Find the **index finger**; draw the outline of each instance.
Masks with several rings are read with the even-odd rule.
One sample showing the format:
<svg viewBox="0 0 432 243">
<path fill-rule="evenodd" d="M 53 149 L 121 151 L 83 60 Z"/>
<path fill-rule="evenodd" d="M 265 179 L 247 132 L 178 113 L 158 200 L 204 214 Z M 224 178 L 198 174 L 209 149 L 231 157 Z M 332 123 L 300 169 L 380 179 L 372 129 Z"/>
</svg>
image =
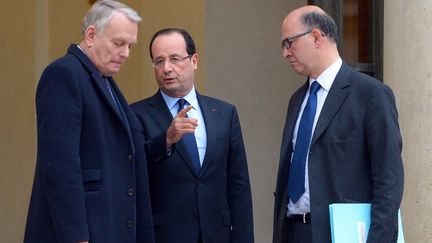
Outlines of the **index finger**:
<svg viewBox="0 0 432 243">
<path fill-rule="evenodd" d="M 186 117 L 187 112 L 191 110 L 193 107 L 194 106 L 190 105 L 188 106 L 179 112 L 178 113 L 176 116 L 177 117 L 184 117 L 182 118 Z"/>
</svg>

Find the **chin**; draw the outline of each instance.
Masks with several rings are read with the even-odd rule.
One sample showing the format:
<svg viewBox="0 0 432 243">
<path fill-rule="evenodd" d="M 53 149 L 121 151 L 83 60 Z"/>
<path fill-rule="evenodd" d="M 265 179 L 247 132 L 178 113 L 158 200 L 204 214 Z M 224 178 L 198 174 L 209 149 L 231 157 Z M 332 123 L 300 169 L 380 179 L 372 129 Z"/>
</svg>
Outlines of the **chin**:
<svg viewBox="0 0 432 243">
<path fill-rule="evenodd" d="M 169 87 L 165 86 L 163 90 L 164 90 L 165 93 L 173 97 L 181 97 L 181 95 L 182 93 L 180 88 L 178 87 Z"/>
<path fill-rule="evenodd" d="M 302 68 L 298 66 L 293 66 L 292 68 L 295 73 L 301 75 L 305 75 L 305 70 Z"/>
</svg>

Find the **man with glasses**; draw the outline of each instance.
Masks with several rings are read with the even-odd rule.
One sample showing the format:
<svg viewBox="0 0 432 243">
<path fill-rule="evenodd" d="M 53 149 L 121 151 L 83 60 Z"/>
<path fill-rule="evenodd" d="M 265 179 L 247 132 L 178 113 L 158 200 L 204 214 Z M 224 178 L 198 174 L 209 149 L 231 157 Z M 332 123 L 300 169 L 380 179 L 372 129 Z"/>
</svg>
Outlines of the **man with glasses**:
<svg viewBox="0 0 432 243">
<path fill-rule="evenodd" d="M 398 233 L 398 210 L 402 199 L 404 175 L 401 156 L 402 142 L 398 122 L 394 95 L 388 86 L 371 77 L 354 70 L 342 61 L 337 50 L 337 29 L 333 19 L 317 6 L 306 6 L 295 10 L 287 15 L 282 25 L 282 53 L 296 73 L 307 77 L 307 82 L 290 98 L 281 147 L 280 161 L 275 194 L 274 226 L 273 243 L 313 243 L 331 242 L 329 216 L 329 203 L 372 203 L 371 224 L 367 243 L 396 242 Z"/>
<path fill-rule="evenodd" d="M 225 102 L 199 94 L 194 87 L 194 74 L 198 67 L 198 57 L 194 42 L 189 33 L 181 29 L 170 28 L 157 31 L 151 40 L 149 47 L 152 64 L 159 89 L 155 95 L 131 105 L 143 127 L 149 159 L 150 192 L 153 214 L 156 243 L 254 243 L 251 193 L 246 156 L 237 112 L 234 106 Z M 159 157 L 161 148 L 171 155 L 167 160 Z"/>
</svg>

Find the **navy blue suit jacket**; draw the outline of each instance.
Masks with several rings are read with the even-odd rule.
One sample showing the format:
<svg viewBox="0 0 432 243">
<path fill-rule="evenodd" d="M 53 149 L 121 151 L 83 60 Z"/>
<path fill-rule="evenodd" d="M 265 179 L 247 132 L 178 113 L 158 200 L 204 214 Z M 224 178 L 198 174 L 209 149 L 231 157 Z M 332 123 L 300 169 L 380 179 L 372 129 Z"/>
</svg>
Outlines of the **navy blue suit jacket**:
<svg viewBox="0 0 432 243">
<path fill-rule="evenodd" d="M 402 199 L 404 175 L 401 155 L 402 143 L 398 122 L 398 116 L 394 96 L 390 88 L 386 85 L 371 77 L 356 71 L 344 63 L 339 71 L 329 92 L 317 122 L 310 146 L 308 174 L 309 173 L 310 202 L 312 234 L 313 242 L 331 242 L 329 216 L 329 203 L 372 203 L 371 226 L 368 237 L 368 243 L 385 243 L 396 242 L 398 233 L 397 213 Z M 292 140 L 295 125 L 301 105 L 308 88 L 307 82 L 291 98 L 288 108 L 281 148 L 280 161 L 275 194 L 274 223 L 273 243 L 282 243 L 288 234 L 287 229 L 289 223 L 286 219 L 287 205 L 287 185 L 291 156 L 293 151 Z"/>
<path fill-rule="evenodd" d="M 206 124 L 207 140 L 207 148 L 205 158 L 200 173 L 196 174 L 192 163 L 181 141 L 174 146 L 171 157 L 166 160 L 162 160 L 157 156 L 153 156 L 153 152 L 149 152 L 149 167 L 150 191 L 155 229 L 156 243 L 191 243 L 197 241 L 198 232 L 201 232 L 203 243 L 254 243 L 251 192 L 246 157 L 238 115 L 234 106 L 219 100 L 197 94 L 198 101 Z M 154 96 L 133 104 L 132 107 L 143 127 L 147 145 L 147 151 L 156 151 L 161 147 L 159 138 L 165 134 L 173 118 L 159 91 Z"/>
<path fill-rule="evenodd" d="M 142 129 L 114 81 L 109 78 L 114 92 L 118 98 L 118 102 L 124 112 L 126 120 L 117 112 L 106 87 L 106 81 L 84 53 L 75 45 L 71 45 L 66 55 L 50 64 L 44 71 L 39 82 L 36 95 L 37 127 L 37 158 L 34 182 L 28 215 L 24 243 L 61 242 L 69 243 L 88 240 L 92 243 L 102 243 L 137 242 L 150 243 L 154 241 L 148 186 L 147 167 Z"/>
</svg>

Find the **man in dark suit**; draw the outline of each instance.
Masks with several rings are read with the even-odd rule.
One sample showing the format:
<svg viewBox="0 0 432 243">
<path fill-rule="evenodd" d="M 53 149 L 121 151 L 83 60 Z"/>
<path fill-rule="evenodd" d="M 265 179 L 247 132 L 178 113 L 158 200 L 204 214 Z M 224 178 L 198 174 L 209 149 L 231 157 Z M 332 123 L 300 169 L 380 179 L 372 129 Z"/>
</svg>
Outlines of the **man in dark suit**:
<svg viewBox="0 0 432 243">
<path fill-rule="evenodd" d="M 155 138 L 166 137 L 166 150 L 171 152 L 170 158 L 163 161 L 150 152 L 149 169 L 150 191 L 155 228 L 155 238 L 157 243 L 249 243 L 254 242 L 251 194 L 246 157 L 239 121 L 236 108 L 232 105 L 216 99 L 201 95 L 194 89 L 194 73 L 197 68 L 198 58 L 193 40 L 184 29 L 164 29 L 155 33 L 150 43 L 150 56 L 152 60 L 156 79 L 160 89 L 154 96 L 133 104 L 132 107 L 143 127 L 146 140 L 147 151 L 156 151 L 162 147 L 154 145 Z M 186 104 L 190 106 L 182 110 Z"/>
<path fill-rule="evenodd" d="M 335 22 L 323 10 L 315 6 L 307 6 L 295 10 L 288 14 L 282 25 L 282 43 L 283 55 L 290 63 L 295 72 L 307 77 L 307 81 L 290 99 L 282 141 L 280 160 L 275 196 L 274 227 L 274 243 L 312 242 L 316 243 L 331 242 L 329 218 L 329 204 L 351 202 L 372 203 L 371 225 L 367 241 L 371 243 L 397 242 L 398 224 L 397 216 L 403 192 L 403 166 L 401 156 L 402 142 L 400 133 L 394 96 L 390 88 L 376 79 L 353 70 L 340 59 L 337 47 L 337 32 Z"/>
<path fill-rule="evenodd" d="M 131 46 L 137 42 L 138 23 L 142 20 L 136 12 L 124 4 L 110 0 L 96 2 L 85 17 L 82 31 L 83 39 L 79 45 L 71 44 L 66 55 L 50 64 L 44 71 L 39 82 L 36 95 L 37 126 L 38 132 L 38 150 L 34 182 L 26 226 L 24 242 L 29 243 L 89 242 L 93 243 L 154 242 L 148 187 L 147 168 L 144 149 L 144 139 L 140 125 L 111 76 L 117 73 L 129 54 Z"/>
</svg>

